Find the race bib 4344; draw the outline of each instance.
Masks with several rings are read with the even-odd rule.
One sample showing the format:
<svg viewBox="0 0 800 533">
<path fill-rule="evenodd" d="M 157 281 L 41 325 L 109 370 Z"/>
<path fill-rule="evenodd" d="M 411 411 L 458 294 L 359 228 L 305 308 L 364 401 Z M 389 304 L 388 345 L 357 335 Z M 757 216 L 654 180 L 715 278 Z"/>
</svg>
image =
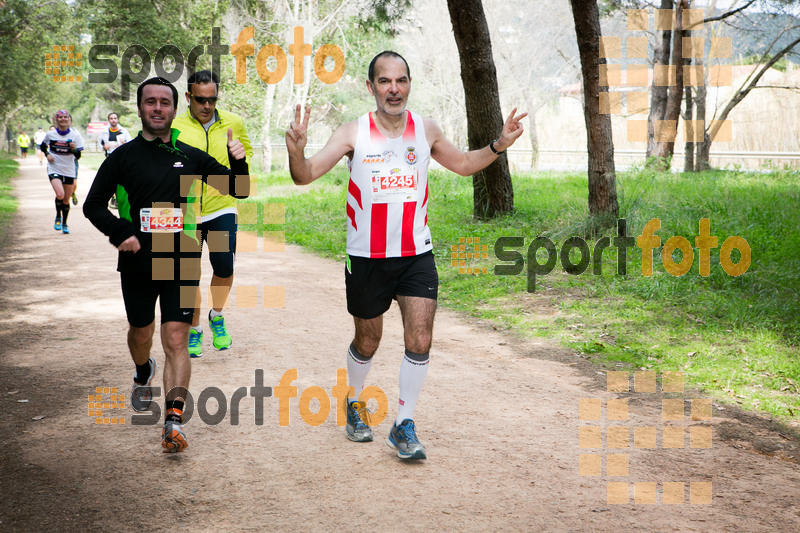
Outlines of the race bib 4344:
<svg viewBox="0 0 800 533">
<path fill-rule="evenodd" d="M 140 213 L 141 231 L 145 233 L 154 233 L 158 232 L 165 233 L 175 233 L 180 232 L 183 228 L 183 215 L 180 208 L 142 208 Z"/>
</svg>

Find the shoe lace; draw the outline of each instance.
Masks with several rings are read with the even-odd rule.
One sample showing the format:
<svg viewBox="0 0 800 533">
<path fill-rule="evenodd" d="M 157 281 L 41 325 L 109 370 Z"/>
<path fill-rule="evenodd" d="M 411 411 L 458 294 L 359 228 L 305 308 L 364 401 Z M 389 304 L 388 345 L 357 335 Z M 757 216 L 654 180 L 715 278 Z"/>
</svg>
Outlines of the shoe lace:
<svg viewBox="0 0 800 533">
<path fill-rule="evenodd" d="M 192 330 L 189 335 L 189 347 L 194 348 L 200 346 L 201 340 L 200 333 L 196 332 Z"/>
<path fill-rule="evenodd" d="M 404 436 L 406 441 L 410 443 L 413 442 L 419 442 L 416 436 L 415 431 L 415 426 L 413 422 L 409 420 L 408 422 L 400 426 L 399 429 Z"/>
<path fill-rule="evenodd" d="M 165 418 L 165 425 L 178 425 L 182 428 L 183 424 L 183 420 L 182 411 L 175 409 L 168 409 Z"/>
<path fill-rule="evenodd" d="M 355 427 L 358 428 L 369 427 L 371 421 L 370 418 L 370 412 L 367 407 L 366 403 L 360 402 L 353 402 L 349 404 L 349 409 L 354 410 Z"/>
<path fill-rule="evenodd" d="M 152 394 L 149 386 L 136 383 L 136 386 L 133 392 L 134 396 L 139 400 L 144 401 L 152 399 Z"/>
<path fill-rule="evenodd" d="M 224 321 L 224 317 L 218 317 L 210 321 L 211 327 L 215 336 L 222 336 L 226 335 L 226 330 Z"/>
</svg>

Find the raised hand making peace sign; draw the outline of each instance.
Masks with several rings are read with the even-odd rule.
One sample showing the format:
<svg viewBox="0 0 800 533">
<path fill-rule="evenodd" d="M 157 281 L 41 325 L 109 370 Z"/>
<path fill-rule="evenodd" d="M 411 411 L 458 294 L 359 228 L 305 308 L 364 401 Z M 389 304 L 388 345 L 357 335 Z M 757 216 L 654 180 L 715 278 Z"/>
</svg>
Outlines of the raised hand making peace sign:
<svg viewBox="0 0 800 533">
<path fill-rule="evenodd" d="M 509 147 L 521 136 L 524 131 L 523 125 L 519 122 L 529 114 L 525 112 L 519 115 L 515 115 L 518 108 L 514 107 L 504 123 L 501 135 L 498 140 L 494 144 L 495 149 L 499 152 L 506 150 Z"/>
<path fill-rule="evenodd" d="M 301 105 L 297 104 L 295 111 L 295 118 L 286 133 L 286 142 L 287 148 L 290 154 L 295 153 L 301 153 L 304 149 L 307 143 L 307 132 L 310 115 L 310 107 L 306 106 L 304 115 L 301 123 Z"/>
</svg>

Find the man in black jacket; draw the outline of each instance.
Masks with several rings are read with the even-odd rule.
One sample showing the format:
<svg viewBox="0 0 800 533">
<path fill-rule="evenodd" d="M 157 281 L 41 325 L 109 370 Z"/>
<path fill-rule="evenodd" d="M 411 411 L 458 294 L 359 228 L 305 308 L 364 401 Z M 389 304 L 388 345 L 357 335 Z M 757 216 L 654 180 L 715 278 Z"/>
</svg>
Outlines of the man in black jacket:
<svg viewBox="0 0 800 533">
<path fill-rule="evenodd" d="M 139 412 L 148 410 L 153 396 L 150 386 L 156 371 L 156 361 L 150 354 L 155 327 L 155 301 L 160 301 L 162 345 L 165 353 L 164 387 L 167 392 L 165 423 L 162 433 L 162 446 L 166 452 L 181 452 L 187 447 L 182 414 L 188 391 L 191 369 L 188 347 L 188 334 L 193 315 L 194 299 L 200 271 L 200 253 L 194 220 L 199 211 L 198 199 L 190 196 L 194 180 L 201 179 L 238 198 L 249 196 L 249 179 L 244 147 L 228 133 L 229 170 L 207 154 L 177 140 L 178 132 L 170 127 L 176 113 L 177 89 L 166 80 L 158 77 L 146 80 L 137 89 L 137 106 L 143 129 L 136 138 L 113 151 L 100 167 L 84 205 L 84 214 L 109 240 L 119 251 L 118 266 L 129 327 L 127 341 L 136 369 L 131 398 L 132 407 Z M 112 193 L 117 195 L 119 219 L 107 209 Z"/>
</svg>

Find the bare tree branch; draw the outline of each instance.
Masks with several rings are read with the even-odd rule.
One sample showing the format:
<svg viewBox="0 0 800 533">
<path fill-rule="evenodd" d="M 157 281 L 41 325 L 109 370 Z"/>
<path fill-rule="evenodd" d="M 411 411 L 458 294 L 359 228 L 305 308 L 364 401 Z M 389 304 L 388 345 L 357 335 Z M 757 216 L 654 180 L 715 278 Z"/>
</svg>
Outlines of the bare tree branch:
<svg viewBox="0 0 800 533">
<path fill-rule="evenodd" d="M 788 90 L 800 93 L 800 87 L 796 86 L 776 86 L 769 85 L 765 86 L 757 86 L 752 88 L 755 89 L 781 89 Z"/>
<path fill-rule="evenodd" d="M 715 137 L 721 127 L 723 122 L 736 105 L 741 102 L 756 85 L 765 72 L 775 64 L 782 57 L 800 43 L 800 36 L 784 48 L 775 54 L 758 72 L 743 89 L 740 89 L 735 96 L 731 99 L 722 112 L 718 121 L 712 122 L 713 126 L 708 130 L 710 134 L 711 140 Z"/>
<path fill-rule="evenodd" d="M 755 0 L 751 0 L 741 7 L 730 11 L 721 15 L 714 17 L 710 17 L 706 18 L 701 22 L 696 25 L 722 20 L 734 15 L 744 10 L 757 1 Z M 686 29 L 692 29 L 691 28 Z"/>
</svg>

